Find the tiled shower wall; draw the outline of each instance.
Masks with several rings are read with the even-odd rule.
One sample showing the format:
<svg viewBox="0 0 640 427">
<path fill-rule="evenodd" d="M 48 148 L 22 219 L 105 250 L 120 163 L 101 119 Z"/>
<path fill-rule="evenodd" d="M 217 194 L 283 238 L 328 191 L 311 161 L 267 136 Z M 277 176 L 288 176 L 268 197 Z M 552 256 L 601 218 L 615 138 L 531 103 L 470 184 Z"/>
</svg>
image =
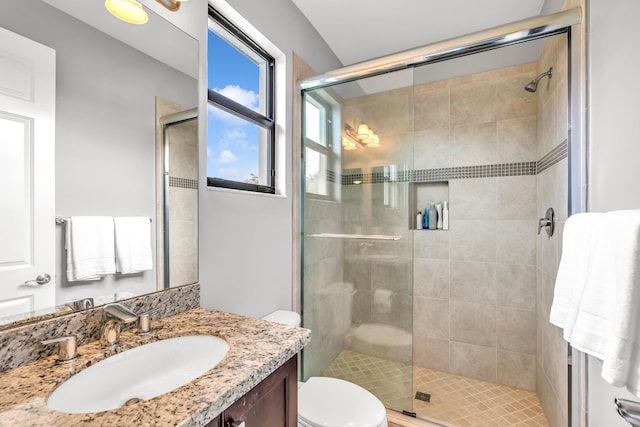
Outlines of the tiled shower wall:
<svg viewBox="0 0 640 427">
<path fill-rule="evenodd" d="M 482 174 L 482 178 L 449 179 L 447 199 L 450 203 L 450 231 L 408 231 L 413 208 L 408 206 L 412 183 L 395 183 L 398 200 L 396 207 L 376 204 L 376 184 L 344 186 L 343 193 L 347 198 L 350 189 L 359 194 L 350 196 L 360 207 L 349 206 L 348 199 L 344 200 L 345 228 L 353 215 L 352 230 L 384 230 L 384 234 L 413 235 L 413 247 L 404 248 L 412 239 L 404 239 L 395 247 L 379 244 L 367 249 L 369 256 L 384 257 L 394 250 L 400 259 L 371 262 L 363 277 L 361 264 L 345 263 L 345 281 L 356 282 L 358 289 L 354 305 L 354 323 L 377 320 L 372 297 L 381 286 L 394 291 L 393 301 L 413 303 L 413 319 L 403 319 L 411 310 L 395 312 L 397 326 L 413 324 L 414 364 L 426 367 L 527 389 L 534 389 L 536 376 L 535 268 L 536 176 L 530 172 L 519 176 L 500 176 Z M 377 166 L 391 165 L 410 170 L 531 162 L 536 161 L 536 96 L 523 90 L 524 85 L 535 76 L 537 69 L 533 63 L 414 87 L 412 92 L 403 89 L 345 101 L 343 118 L 348 124 L 363 119 L 381 136 L 381 151 L 359 150 L 345 153 L 345 168 L 360 168 L 366 172 Z M 345 251 L 358 254 L 363 248 L 345 246 Z M 407 271 L 410 264 L 402 255 L 413 256 L 413 271 Z M 354 209 L 362 213 L 358 221 Z"/>
<path fill-rule="evenodd" d="M 537 212 L 541 218 L 548 207 L 553 207 L 557 221 L 554 235 L 550 238 L 543 232 L 537 238 L 537 249 L 536 266 L 538 308 L 536 313 L 537 325 L 537 392 L 551 427 L 567 427 L 568 417 L 568 404 L 567 344 L 562 337 L 562 331 L 548 322 L 553 295 L 554 284 L 560 259 L 563 227 L 568 215 L 568 161 L 567 157 L 568 115 L 568 95 L 567 68 L 568 54 L 567 37 L 562 35 L 547 39 L 538 63 L 538 73 L 546 72 L 553 65 L 553 76 L 551 80 L 546 79 L 538 86 L 537 97 L 539 119 L 537 145 L 538 158 L 548 157 L 555 158 L 556 163 L 544 162 L 551 165 L 538 173 L 537 182 L 538 191 L 537 204 Z M 556 155 L 547 156 L 549 152 Z"/>
<path fill-rule="evenodd" d="M 527 389 L 535 388 L 535 220 L 536 180 L 534 175 L 449 180 L 450 232 L 414 231 L 414 364 L 443 371 Z M 536 97 L 522 88 L 536 74 L 535 64 L 528 64 L 415 87 L 415 169 L 439 167 L 496 164 L 535 161 Z M 431 120 L 433 110 L 439 112 L 438 120 Z"/>
<path fill-rule="evenodd" d="M 320 375 L 337 356 L 343 348 L 345 324 L 350 320 L 346 318 L 349 312 L 343 303 L 346 295 L 341 290 L 343 275 L 343 247 L 342 240 L 306 237 L 314 233 L 342 233 L 342 215 L 339 203 L 307 196 L 304 202 L 304 263 L 303 274 L 304 326 L 312 330 L 314 338 L 304 350 L 303 380 Z"/>
</svg>

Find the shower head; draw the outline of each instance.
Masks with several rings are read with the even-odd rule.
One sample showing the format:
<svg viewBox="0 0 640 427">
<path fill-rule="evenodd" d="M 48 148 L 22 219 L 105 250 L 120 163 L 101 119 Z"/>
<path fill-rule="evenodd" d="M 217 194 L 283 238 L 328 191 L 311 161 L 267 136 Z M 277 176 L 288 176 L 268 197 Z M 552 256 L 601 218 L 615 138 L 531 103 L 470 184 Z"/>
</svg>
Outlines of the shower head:
<svg viewBox="0 0 640 427">
<path fill-rule="evenodd" d="M 538 76 L 524 87 L 525 90 L 529 92 L 536 92 L 538 85 L 539 81 L 544 77 L 547 76 L 551 79 L 553 72 L 553 68 L 551 67 L 547 72 L 543 73 Z"/>
</svg>

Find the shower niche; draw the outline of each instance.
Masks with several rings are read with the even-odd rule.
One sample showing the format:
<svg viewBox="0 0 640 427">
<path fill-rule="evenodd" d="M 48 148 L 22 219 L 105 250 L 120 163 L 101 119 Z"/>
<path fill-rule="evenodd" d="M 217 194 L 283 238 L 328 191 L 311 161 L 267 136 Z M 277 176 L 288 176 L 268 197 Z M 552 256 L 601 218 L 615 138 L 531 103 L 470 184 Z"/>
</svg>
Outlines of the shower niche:
<svg viewBox="0 0 640 427">
<path fill-rule="evenodd" d="M 448 231 L 440 229 L 418 229 L 416 218 L 418 211 L 423 213 L 429 209 L 430 203 L 439 204 L 437 203 L 449 202 L 449 181 L 430 181 L 428 182 L 415 182 L 411 184 L 411 200 L 409 204 L 410 208 L 408 217 L 409 228 L 418 231 L 430 232 L 439 231 Z M 452 208 L 449 205 L 449 210 Z"/>
</svg>

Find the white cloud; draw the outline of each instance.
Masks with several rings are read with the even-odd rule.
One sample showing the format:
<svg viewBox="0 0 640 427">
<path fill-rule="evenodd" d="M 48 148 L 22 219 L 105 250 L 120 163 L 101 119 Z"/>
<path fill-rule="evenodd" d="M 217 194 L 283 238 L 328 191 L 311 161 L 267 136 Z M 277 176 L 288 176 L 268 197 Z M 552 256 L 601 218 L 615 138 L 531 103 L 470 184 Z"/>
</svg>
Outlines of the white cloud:
<svg viewBox="0 0 640 427">
<path fill-rule="evenodd" d="M 258 111 L 259 105 L 259 95 L 253 91 L 244 89 L 236 85 L 229 85 L 221 89 L 219 88 L 214 88 L 213 90 L 253 110 Z M 232 114 L 208 104 L 208 114 L 228 124 L 239 126 L 248 123 Z"/>
<path fill-rule="evenodd" d="M 220 168 L 219 171 L 222 176 L 228 177 L 237 175 L 239 171 L 235 168 L 232 167 L 228 168 Z"/>
<path fill-rule="evenodd" d="M 214 88 L 213 90 L 228 98 L 229 98 L 253 110 L 257 110 L 259 102 L 259 95 L 251 90 L 247 90 L 236 85 L 228 85 L 222 89 L 218 88 Z"/>
<path fill-rule="evenodd" d="M 238 157 L 234 155 L 232 151 L 230 150 L 224 150 L 222 151 L 221 151 L 219 156 L 217 160 L 217 163 L 222 164 L 227 164 L 236 162 L 238 159 Z"/>
</svg>

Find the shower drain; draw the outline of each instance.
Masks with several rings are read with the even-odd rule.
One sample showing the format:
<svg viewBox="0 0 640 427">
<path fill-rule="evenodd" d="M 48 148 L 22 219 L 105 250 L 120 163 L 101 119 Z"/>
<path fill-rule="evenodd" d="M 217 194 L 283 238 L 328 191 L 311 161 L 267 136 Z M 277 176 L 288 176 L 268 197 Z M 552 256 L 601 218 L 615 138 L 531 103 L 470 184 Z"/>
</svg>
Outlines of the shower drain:
<svg viewBox="0 0 640 427">
<path fill-rule="evenodd" d="M 431 396 L 430 394 L 418 391 L 417 391 L 415 395 L 415 399 L 418 400 L 424 401 L 425 402 L 430 402 Z"/>
</svg>

